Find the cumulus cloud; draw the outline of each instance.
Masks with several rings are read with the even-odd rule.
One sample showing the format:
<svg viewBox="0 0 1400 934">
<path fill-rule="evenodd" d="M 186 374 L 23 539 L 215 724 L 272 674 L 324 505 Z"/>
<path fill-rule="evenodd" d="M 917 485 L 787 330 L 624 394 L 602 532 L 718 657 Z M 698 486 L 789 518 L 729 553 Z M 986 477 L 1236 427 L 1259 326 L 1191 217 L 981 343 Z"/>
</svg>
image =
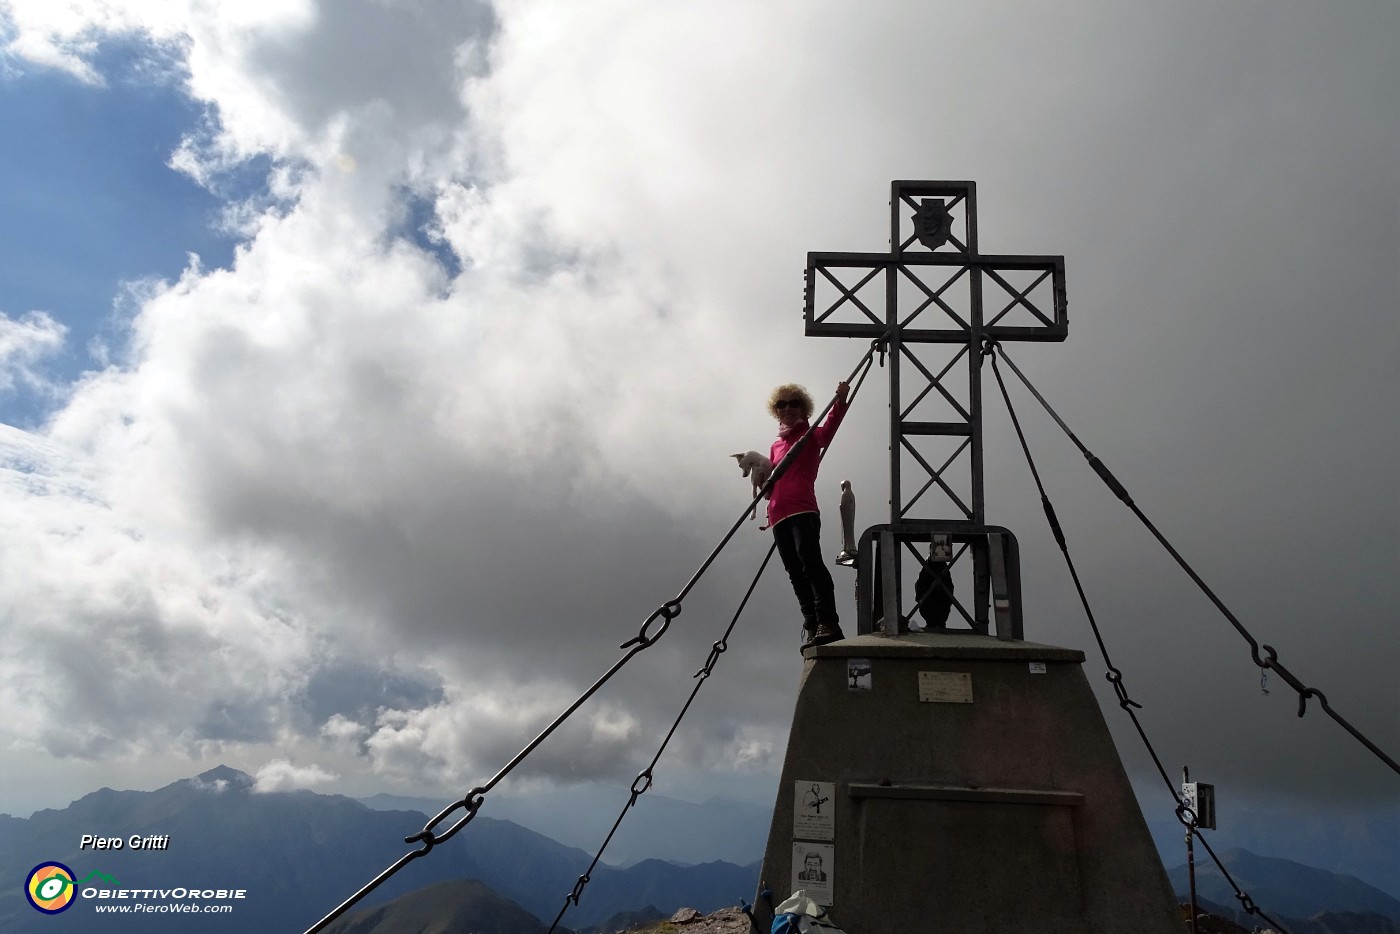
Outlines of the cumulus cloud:
<svg viewBox="0 0 1400 934">
<path fill-rule="evenodd" d="M 414 711 L 388 710 L 381 712 L 364 744 L 376 770 L 392 776 L 416 775 L 445 788 L 481 782 L 509 762 L 530 737 L 535 736 L 573 700 L 569 688 L 550 690 L 533 687 L 523 690 L 499 689 L 452 697 L 443 704 Z M 620 776 L 638 757 L 639 722 L 627 712 L 612 705 L 604 705 L 560 729 L 557 739 L 543 746 L 520 767 L 521 778 L 542 776 L 571 783 Z"/>
<path fill-rule="evenodd" d="M 12 392 L 21 388 L 44 391 L 51 389 L 49 381 L 43 374 L 40 361 L 62 349 L 67 328 L 44 311 L 32 311 L 23 315 L 17 320 L 0 311 L 0 393 Z"/>
<path fill-rule="evenodd" d="M 335 782 L 338 776 L 315 765 L 298 766 L 285 759 L 276 759 L 259 768 L 254 776 L 253 791 L 259 793 L 280 792 L 304 789 L 314 789 Z"/>
<path fill-rule="evenodd" d="M 161 748 L 164 744 L 263 736 L 276 725 L 267 719 L 264 702 L 283 695 L 301 681 L 296 662 L 306 654 L 309 634 L 294 614 L 281 607 L 248 556 L 192 554 L 134 515 L 118 513 L 104 491 L 104 474 L 93 463 L 53 442 L 39 443 L 7 427 L 0 441 L 6 560 L 0 574 L 9 634 L 2 656 L 7 707 L 17 712 L 9 733 L 19 743 L 60 756 L 92 757 Z"/>
<path fill-rule="evenodd" d="M 114 38 L 138 36 L 155 43 L 170 43 L 182 37 L 190 11 L 187 3 L 146 3 L 139 0 L 100 0 L 80 6 L 45 3 L 40 0 L 8 0 L 0 12 L 0 22 L 7 26 L 5 52 L 13 60 L 25 61 L 43 67 L 59 69 L 88 84 L 101 85 L 105 79 L 93 62 L 101 44 Z"/>
<path fill-rule="evenodd" d="M 1364 712 L 1387 681 L 1395 504 L 1374 494 L 1393 487 L 1396 446 L 1356 405 L 1394 389 L 1390 285 L 1374 271 L 1394 257 L 1395 219 L 1370 193 L 1391 179 L 1397 141 L 1368 116 L 1389 106 L 1389 85 L 1371 71 L 1390 52 L 1359 19 L 1330 18 L 1323 38 L 1278 18 L 1245 66 L 1236 41 L 1255 32 L 1230 15 L 1207 37 L 1188 28 L 1204 8 L 1150 13 L 1159 28 L 1139 31 L 1090 4 L 1014 15 L 732 3 L 685 10 L 624 2 L 145 4 L 112 1 L 80 7 L 8 3 L 9 55 L 95 81 L 93 43 L 133 34 L 180 50 L 188 95 L 210 107 L 170 163 L 216 190 L 222 170 L 256 156 L 272 165 L 268 191 L 229 210 L 245 238 L 230 269 L 192 268 L 141 297 L 125 346 L 76 385 L 42 434 L 0 434 L 4 698 L 9 744 L 35 756 L 104 758 L 175 747 L 192 758 L 285 742 L 299 751 L 260 770 L 260 787 L 295 787 L 355 771 L 442 787 L 486 778 L 612 661 L 652 608 L 671 597 L 748 499 L 728 454 L 767 443 L 766 390 L 791 378 L 824 395 L 865 350 L 850 341 L 800 341 L 801 270 L 807 249 L 883 249 L 889 178 L 974 176 L 982 183 L 984 250 L 1069 253 L 1072 341 L 1017 356 L 1092 434 L 1115 469 L 1177 521 L 1190 546 L 1327 678 L 1345 683 Z M 1160 724 L 1183 746 L 1200 732 L 1227 747 L 1236 735 L 1156 667 L 1172 653 L 1206 682 L 1258 682 L 1178 583 L 1109 511 L 1088 483 L 1065 487 L 1062 517 L 1102 570 L 1090 579 L 1123 623 L 1124 665 L 1183 710 Z M 531 759 L 529 774 L 571 782 L 628 773 L 661 733 L 722 626 L 768 540 L 747 526 L 667 634 Z M 696 716 L 673 750 L 689 768 L 753 769 L 777 764 L 796 675 L 794 608 L 774 570 Z M 1023 534 L 1031 637 L 1084 645 L 1071 599 L 1035 537 L 1040 522 L 1003 420 L 988 422 L 995 518 Z M 878 372 L 823 470 L 825 482 L 856 477 L 864 525 L 884 517 L 886 439 Z M 1239 780 L 1257 788 L 1279 772 L 1293 716 L 1240 690 L 1210 698 L 1247 708 L 1257 745 Z M 0 318 L 0 348 L 17 387 L 63 336 L 57 321 Z M 1346 61 L 1306 78 L 1276 63 L 1299 42 L 1349 49 Z M 1299 525 L 1308 529 L 1311 584 L 1278 580 Z M 1064 34 L 1084 45 L 1066 60 L 1044 36 Z M 1292 131 L 1322 119 L 1329 143 Z M 960 34 L 929 60 L 929 35 Z M 1226 80 L 1239 68 L 1266 75 L 1241 87 Z M 1361 517 L 1371 544 L 1353 558 Z M 1346 620 L 1324 637 L 1310 620 Z"/>
</svg>

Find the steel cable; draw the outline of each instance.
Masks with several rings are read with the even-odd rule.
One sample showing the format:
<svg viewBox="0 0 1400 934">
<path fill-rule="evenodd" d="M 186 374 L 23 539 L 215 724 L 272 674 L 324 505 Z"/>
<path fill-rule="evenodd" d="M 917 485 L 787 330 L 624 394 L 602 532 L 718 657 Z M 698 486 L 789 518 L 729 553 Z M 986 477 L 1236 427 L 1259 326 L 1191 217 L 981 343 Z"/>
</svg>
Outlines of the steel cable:
<svg viewBox="0 0 1400 934">
<path fill-rule="evenodd" d="M 776 540 L 770 546 L 720 639 L 713 643 L 705 665 L 694 675 L 695 684 L 648 766 L 633 779 L 628 798 L 585 871 L 579 876 L 547 932 L 553 934 L 571 904 L 576 907 L 602 856 L 628 813 L 642 795 L 652 787 L 655 768 L 705 682 L 713 672 L 719 658 L 728 648 L 728 642 L 750 598 L 776 549 Z M 859 377 L 854 379 L 847 403 L 853 403 L 870 368 L 870 357 L 868 353 L 862 362 L 864 368 L 858 367 Z M 825 457 L 829 447 L 818 454 L 821 459 Z M 766 489 L 772 484 L 764 484 Z"/>
<path fill-rule="evenodd" d="M 1247 913 L 1258 916 L 1283 934 L 1288 932 L 1255 904 L 1250 896 L 1239 887 L 1196 824 L 1196 815 L 1181 797 L 1169 776 L 1134 709 L 1142 709 L 1142 705 L 1130 699 L 1121 672 L 1113 663 L 1067 546 L 1067 541 L 1037 468 L 999 368 L 997 352 L 1000 348 L 994 341 L 988 341 L 984 349 L 992 362 L 992 368 L 1019 442 L 1036 485 L 1049 526 L 1063 557 L 1107 669 L 1106 678 L 1112 684 L 1120 706 L 1129 716 L 1143 744 L 1176 803 L 1175 815 L 1203 845 Z"/>
<path fill-rule="evenodd" d="M 814 429 L 810 428 L 788 452 L 727 532 L 675 597 L 660 606 L 642 623 L 637 636 L 618 646 L 627 650 L 613 665 L 520 751 L 488 781 L 471 789 L 463 798 L 450 804 L 427 822 L 421 831 L 404 839 L 406 844 L 421 843 L 421 848 L 406 853 L 308 929 L 304 934 L 317 934 L 412 861 L 428 854 L 437 844 L 447 842 L 475 818 L 487 794 L 504 779 L 561 725 L 634 657 L 657 642 L 668 631 L 671 621 L 681 613 L 682 603 L 744 523 L 748 515 L 766 495 L 804 445 Z M 886 337 L 874 340 L 845 382 L 861 384 L 877 350 L 883 359 Z M 466 812 L 440 834 L 435 829 L 460 810 Z M 837 403 L 834 396 L 811 426 L 819 424 Z M 659 626 L 654 633 L 648 630 L 659 620 Z"/>
<path fill-rule="evenodd" d="M 1279 661 L 1277 651 L 1270 645 L 1260 644 L 1135 503 L 1126 489 L 1099 459 L 1075 435 L 995 341 L 987 341 L 987 352 L 993 355 L 993 365 L 996 370 L 996 351 L 1084 455 L 1095 472 L 1118 498 L 1130 509 L 1248 644 L 1253 662 L 1264 672 L 1271 670 L 1299 694 L 1298 717 L 1305 716 L 1308 698 L 1316 697 L 1324 712 L 1394 771 L 1400 775 L 1400 763 L 1387 754 L 1332 708 L 1322 691 L 1305 685 Z M 1261 647 L 1267 657 L 1261 658 Z"/>
<path fill-rule="evenodd" d="M 655 768 L 706 680 L 712 673 L 720 655 L 727 650 L 729 639 L 747 603 L 776 549 L 776 541 L 769 548 L 723 635 L 712 646 L 706 663 L 694 676 L 695 684 L 648 766 L 632 782 L 629 797 L 585 871 L 578 877 L 572 890 L 565 900 L 549 929 L 549 934 L 555 931 L 570 905 L 577 906 L 584 889 L 591 880 L 591 876 L 628 812 L 643 794 L 652 787 Z"/>
</svg>

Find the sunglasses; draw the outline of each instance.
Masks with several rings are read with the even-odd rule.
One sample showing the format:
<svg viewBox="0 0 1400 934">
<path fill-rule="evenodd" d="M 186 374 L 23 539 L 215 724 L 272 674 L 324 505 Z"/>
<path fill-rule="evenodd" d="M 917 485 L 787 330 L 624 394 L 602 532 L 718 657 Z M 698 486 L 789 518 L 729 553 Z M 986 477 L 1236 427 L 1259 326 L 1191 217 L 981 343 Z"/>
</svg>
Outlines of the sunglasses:
<svg viewBox="0 0 1400 934">
<path fill-rule="evenodd" d="M 790 407 L 798 409 L 803 409 L 803 400 L 795 399 L 790 400 L 777 400 L 774 404 L 774 408 L 780 411 Z"/>
</svg>

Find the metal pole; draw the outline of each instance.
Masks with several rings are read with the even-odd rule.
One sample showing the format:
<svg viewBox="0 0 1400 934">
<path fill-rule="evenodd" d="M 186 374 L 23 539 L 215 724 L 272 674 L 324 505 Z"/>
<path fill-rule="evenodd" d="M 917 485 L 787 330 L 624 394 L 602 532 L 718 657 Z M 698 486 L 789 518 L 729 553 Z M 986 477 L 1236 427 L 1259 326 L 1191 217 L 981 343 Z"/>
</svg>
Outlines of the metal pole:
<svg viewBox="0 0 1400 934">
<path fill-rule="evenodd" d="M 1196 882 L 1194 866 L 1194 835 L 1196 818 L 1193 812 L 1188 823 L 1186 837 L 1188 874 L 1189 884 L 1189 911 L 1188 928 L 1189 934 L 1197 934 L 1197 901 Z M 1183 785 L 1189 782 L 1189 769 L 1183 765 Z"/>
</svg>

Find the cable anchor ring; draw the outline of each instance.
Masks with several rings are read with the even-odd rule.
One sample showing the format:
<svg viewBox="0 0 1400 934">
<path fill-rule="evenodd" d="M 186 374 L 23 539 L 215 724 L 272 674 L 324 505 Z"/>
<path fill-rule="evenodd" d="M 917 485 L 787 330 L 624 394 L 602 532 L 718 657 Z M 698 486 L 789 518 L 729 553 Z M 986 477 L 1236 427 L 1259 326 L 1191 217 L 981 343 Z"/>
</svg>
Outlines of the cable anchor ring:
<svg viewBox="0 0 1400 934">
<path fill-rule="evenodd" d="M 663 635 L 669 627 L 671 620 L 680 613 L 680 602 L 673 600 L 657 608 L 642 625 L 637 636 L 620 645 L 621 650 L 637 645 L 639 651 L 648 647 Z M 661 620 L 660 628 L 653 634 L 648 632 L 649 627 L 660 618 Z"/>
</svg>

